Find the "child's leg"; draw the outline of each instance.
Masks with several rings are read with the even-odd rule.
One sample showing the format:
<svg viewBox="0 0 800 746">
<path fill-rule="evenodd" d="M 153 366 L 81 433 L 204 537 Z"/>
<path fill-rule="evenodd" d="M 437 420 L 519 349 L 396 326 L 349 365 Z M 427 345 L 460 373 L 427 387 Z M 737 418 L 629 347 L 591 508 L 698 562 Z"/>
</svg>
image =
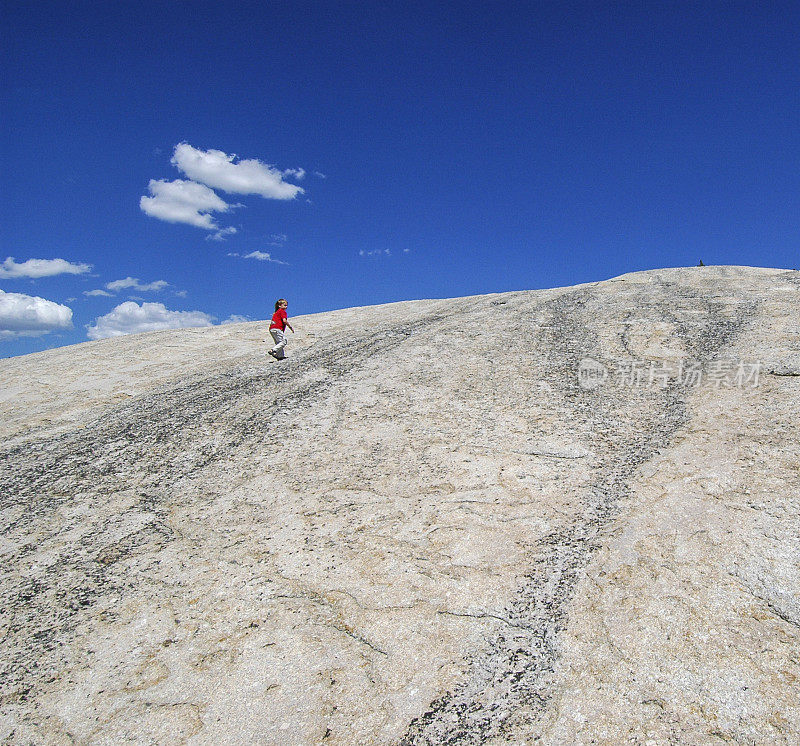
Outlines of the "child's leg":
<svg viewBox="0 0 800 746">
<path fill-rule="evenodd" d="M 285 357 L 284 349 L 287 342 L 286 336 L 284 331 L 277 329 L 269 329 L 270 333 L 275 341 L 275 345 L 271 348 L 271 352 L 275 353 L 278 358 L 281 359 Z"/>
</svg>

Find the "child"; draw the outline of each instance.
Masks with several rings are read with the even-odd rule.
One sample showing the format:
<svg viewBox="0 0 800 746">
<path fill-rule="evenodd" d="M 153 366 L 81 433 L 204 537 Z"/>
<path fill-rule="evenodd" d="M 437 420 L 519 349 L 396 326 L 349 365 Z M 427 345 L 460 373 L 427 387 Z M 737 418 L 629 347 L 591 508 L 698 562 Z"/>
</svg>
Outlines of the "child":
<svg viewBox="0 0 800 746">
<path fill-rule="evenodd" d="M 277 360 L 285 359 L 284 349 L 287 342 L 285 331 L 287 327 L 294 333 L 293 327 L 288 322 L 286 308 L 289 306 L 287 300 L 282 298 L 275 302 L 275 310 L 269 330 L 276 344 L 269 350 L 269 354 Z"/>
</svg>

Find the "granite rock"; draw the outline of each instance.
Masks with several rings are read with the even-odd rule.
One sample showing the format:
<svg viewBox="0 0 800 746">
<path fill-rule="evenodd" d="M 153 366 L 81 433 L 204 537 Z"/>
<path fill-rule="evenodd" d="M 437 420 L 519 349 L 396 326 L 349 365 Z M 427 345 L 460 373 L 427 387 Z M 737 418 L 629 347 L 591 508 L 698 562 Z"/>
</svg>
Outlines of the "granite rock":
<svg viewBox="0 0 800 746">
<path fill-rule="evenodd" d="M 391 304 L 294 318 L 286 362 L 270 360 L 265 322 L 153 333 L 106 340 L 0 361 L 1 492 L 0 741 L 15 744 L 685 744 L 797 744 L 800 731 L 800 272 L 739 267 L 652 270 L 568 288 Z"/>
</svg>

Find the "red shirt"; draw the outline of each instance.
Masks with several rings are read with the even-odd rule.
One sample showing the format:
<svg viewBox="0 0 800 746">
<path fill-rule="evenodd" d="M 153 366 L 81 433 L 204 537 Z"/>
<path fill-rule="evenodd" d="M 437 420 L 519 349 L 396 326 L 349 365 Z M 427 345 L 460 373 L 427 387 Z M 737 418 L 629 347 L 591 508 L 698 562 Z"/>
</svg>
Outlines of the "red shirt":
<svg viewBox="0 0 800 746">
<path fill-rule="evenodd" d="M 276 329 L 285 330 L 288 317 L 286 310 L 283 308 L 279 308 L 273 315 L 271 324 L 269 328 L 272 329 Z"/>
</svg>

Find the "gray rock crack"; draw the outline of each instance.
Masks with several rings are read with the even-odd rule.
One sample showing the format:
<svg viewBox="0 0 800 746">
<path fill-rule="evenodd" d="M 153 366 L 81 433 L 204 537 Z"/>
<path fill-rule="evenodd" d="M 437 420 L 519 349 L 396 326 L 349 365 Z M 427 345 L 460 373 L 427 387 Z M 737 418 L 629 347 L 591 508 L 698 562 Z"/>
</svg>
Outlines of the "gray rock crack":
<svg viewBox="0 0 800 746">
<path fill-rule="evenodd" d="M 467 672 L 460 684 L 431 703 L 427 711 L 413 721 L 400 741 L 401 746 L 432 746 L 480 744 L 519 727 L 524 727 L 543 712 L 551 695 L 550 688 L 558 655 L 558 636 L 568 622 L 567 610 L 578 582 L 629 492 L 628 483 L 635 469 L 666 445 L 686 422 L 685 391 L 673 382 L 665 388 L 639 392 L 639 407 L 633 409 L 608 391 L 587 391 L 579 388 L 576 373 L 580 359 L 598 355 L 598 340 L 592 330 L 593 287 L 566 293 L 545 305 L 547 320 L 536 344 L 548 348 L 551 387 L 569 413 L 566 421 L 581 423 L 586 437 L 610 440 L 609 456 L 601 460 L 579 516 L 566 529 L 550 534 L 541 542 L 538 559 L 501 616 L 514 630 L 504 625 L 486 639 L 485 646 L 466 660 Z M 639 315 L 648 311 L 672 320 L 687 350 L 697 361 L 713 360 L 756 313 L 756 305 L 750 301 L 741 301 L 733 318 L 723 318 L 720 307 L 699 295 L 677 286 L 667 288 L 657 285 L 633 299 Z M 704 312 L 700 328 L 684 323 L 672 305 L 677 300 Z M 621 348 L 630 353 L 627 326 L 622 325 L 619 341 Z M 626 390 L 629 398 L 637 399 L 636 394 Z"/>
<path fill-rule="evenodd" d="M 34 435 L 0 451 L 0 504 L 5 518 L 0 533 L 16 550 L 6 557 L 0 599 L 3 610 L 3 652 L 0 656 L 0 703 L 28 702 L 37 684 L 54 680 L 62 671 L 76 631 L 90 609 L 113 621 L 115 603 L 140 580 L 125 576 L 126 561 L 145 548 L 158 551 L 177 537 L 169 522 L 170 493 L 201 476 L 207 468 L 277 439 L 275 423 L 299 409 L 306 409 L 329 388 L 372 355 L 396 347 L 415 332 L 405 325 L 385 325 L 357 338 L 343 351 L 335 342 L 322 342 L 285 362 L 237 368 L 215 376 L 202 377 L 142 396 L 107 410 L 84 427 L 41 439 Z M 113 538 L 114 520 L 93 524 L 94 505 L 121 493 L 130 495 L 119 520 L 134 515 L 146 524 L 119 540 Z M 59 558 L 35 577 L 29 571 L 43 539 L 59 545 Z M 318 368 L 328 371 L 328 378 L 305 384 L 297 371 Z M 55 537 L 46 524 L 59 510 L 65 515 Z M 420 321 L 429 328 L 446 317 L 432 313 Z"/>
</svg>

